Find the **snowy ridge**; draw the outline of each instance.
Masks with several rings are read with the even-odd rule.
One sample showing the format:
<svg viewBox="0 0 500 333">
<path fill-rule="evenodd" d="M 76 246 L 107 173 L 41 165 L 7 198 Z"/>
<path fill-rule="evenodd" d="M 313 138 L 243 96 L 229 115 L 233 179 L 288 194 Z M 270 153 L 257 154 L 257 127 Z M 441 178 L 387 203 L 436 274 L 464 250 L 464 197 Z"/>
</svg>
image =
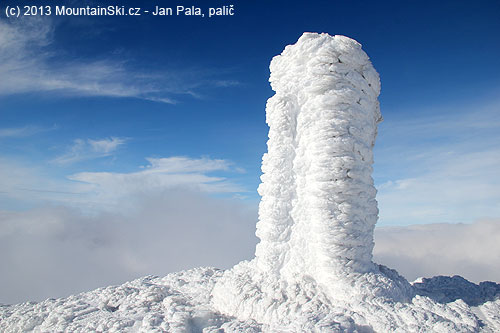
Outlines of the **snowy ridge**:
<svg viewBox="0 0 500 333">
<path fill-rule="evenodd" d="M 500 285 L 492 282 L 474 284 L 460 277 L 438 277 L 417 280 L 412 285 L 395 271 L 372 262 L 373 232 L 378 213 L 372 177 L 373 147 L 381 116 L 377 99 L 380 91 L 379 76 L 358 42 L 343 36 L 305 33 L 295 45 L 289 46 L 271 62 L 271 85 L 276 94 L 268 100 L 266 112 L 269 129 L 268 153 L 263 156 L 261 194 L 257 234 L 260 239 L 254 260 L 241 262 L 228 271 L 222 271 L 211 268 L 201 268 L 170 274 L 163 278 L 147 277 L 118 286 L 108 287 L 62 299 L 0 307 L 0 332 L 7 332 L 262 332 L 500 332 Z"/>
<path fill-rule="evenodd" d="M 51 299 L 38 303 L 25 303 L 0 307 L 0 332 L 207 332 L 404 332 L 498 332 L 500 328 L 500 293 L 489 290 L 484 299 L 496 299 L 496 301 L 487 301 L 475 307 L 470 307 L 462 300 L 446 303 L 439 303 L 426 296 L 415 296 L 411 302 L 405 303 L 392 302 L 385 299 L 368 298 L 363 301 L 333 302 L 319 289 L 313 280 L 287 285 L 283 281 L 257 280 L 263 288 L 254 291 L 257 300 L 246 300 L 255 307 L 245 315 L 250 319 L 239 318 L 222 314 L 211 305 L 212 290 L 225 272 L 211 268 L 197 268 L 192 270 L 173 273 L 161 278 L 149 276 L 120 285 L 103 288 L 60 299 Z M 479 286 L 470 282 L 451 279 L 439 287 L 444 277 L 425 281 L 419 287 L 433 289 L 438 295 L 454 288 L 474 289 Z M 248 279 L 234 276 L 233 284 L 241 284 Z M 257 284 L 239 286 L 249 292 Z M 259 322 L 256 317 L 264 318 L 268 323 Z M 226 302 L 232 302 L 231 295 L 227 295 Z"/>
<path fill-rule="evenodd" d="M 120 286 L 111 286 L 57 300 L 51 299 L 38 303 L 25 303 L 12 306 L 0 306 L 0 332 L 168 332 L 217 332 L 218 328 L 238 332 L 240 327 L 259 330 L 261 326 L 254 322 L 244 323 L 232 319 L 215 312 L 209 306 L 210 292 L 216 279 L 223 273 L 212 268 L 199 268 L 191 270 L 170 274 L 163 278 L 149 276 L 126 283 Z"/>
</svg>

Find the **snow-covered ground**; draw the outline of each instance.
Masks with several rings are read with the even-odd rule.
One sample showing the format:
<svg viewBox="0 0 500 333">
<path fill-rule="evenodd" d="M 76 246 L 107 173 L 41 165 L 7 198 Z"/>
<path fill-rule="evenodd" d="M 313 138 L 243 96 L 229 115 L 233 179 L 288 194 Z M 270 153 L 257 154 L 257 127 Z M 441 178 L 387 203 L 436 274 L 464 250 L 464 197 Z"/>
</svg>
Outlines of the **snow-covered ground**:
<svg viewBox="0 0 500 333">
<path fill-rule="evenodd" d="M 276 93 L 267 103 L 267 122 L 270 128 L 267 154 L 263 156 L 261 194 L 257 235 L 261 239 L 254 260 L 241 262 L 226 272 L 210 268 L 201 268 L 170 274 L 163 278 L 147 277 L 115 287 L 108 287 L 62 299 L 0 307 L 0 331 L 68 332 L 109 331 L 152 332 L 478 332 L 500 332 L 500 285 L 491 282 L 476 285 L 458 276 L 421 279 L 411 284 L 395 271 L 372 262 L 373 234 L 378 212 L 372 177 L 373 148 L 381 116 L 377 99 L 380 91 L 379 77 L 359 43 L 347 37 L 305 33 L 295 45 L 289 46 L 271 62 L 271 84 Z"/>
<path fill-rule="evenodd" d="M 264 314 L 264 321 L 250 319 L 243 319 L 221 314 L 212 304 L 212 290 L 224 272 L 210 268 L 197 268 L 192 270 L 173 273 L 162 278 L 149 276 L 120 285 L 103 288 L 62 299 L 51 299 L 38 303 L 25 303 L 0 307 L 0 332 L 206 332 L 340 332 L 344 331 L 359 332 L 500 332 L 500 285 L 492 283 L 479 286 L 458 277 L 440 277 L 425 279 L 414 284 L 416 292 L 426 296 L 417 295 L 408 303 L 400 303 L 374 298 L 333 303 L 319 291 L 314 281 L 306 281 L 301 285 L 280 286 L 262 282 L 263 291 L 273 297 L 259 299 L 261 308 L 254 311 Z M 235 280 L 235 284 L 243 282 Z M 459 296 L 466 300 L 459 300 Z"/>
</svg>

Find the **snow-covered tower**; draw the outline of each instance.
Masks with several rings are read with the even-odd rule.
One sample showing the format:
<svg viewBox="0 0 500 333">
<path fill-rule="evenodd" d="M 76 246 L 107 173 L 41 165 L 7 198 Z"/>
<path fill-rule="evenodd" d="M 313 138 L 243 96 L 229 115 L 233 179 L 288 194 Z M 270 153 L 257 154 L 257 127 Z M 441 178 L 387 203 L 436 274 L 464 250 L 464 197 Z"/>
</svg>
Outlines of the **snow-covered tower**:
<svg viewBox="0 0 500 333">
<path fill-rule="evenodd" d="M 296 44 L 287 46 L 283 52 L 272 59 L 270 82 L 276 94 L 267 101 L 266 120 L 269 126 L 268 152 L 263 156 L 261 184 L 259 188 L 261 200 L 256 234 L 260 239 L 254 260 L 242 262 L 225 272 L 212 291 L 212 304 L 221 312 L 243 319 L 256 318 L 265 322 L 278 320 L 304 302 L 311 302 L 312 307 L 336 299 L 342 302 L 378 297 L 404 302 L 412 297 L 413 292 L 408 282 L 394 271 L 372 262 L 373 235 L 378 213 L 375 188 L 372 180 L 373 148 L 377 132 L 377 125 L 382 119 L 377 98 L 380 91 L 379 76 L 359 43 L 347 37 L 313 33 L 304 33 Z"/>
<path fill-rule="evenodd" d="M 262 197 L 256 234 L 261 240 L 256 249 L 256 268 L 263 271 L 273 272 L 286 278 L 298 275 L 312 276 L 319 282 L 328 282 L 333 277 L 351 272 L 364 273 L 375 269 L 372 262 L 373 234 L 378 212 L 372 177 L 373 148 L 377 131 L 377 125 L 382 119 L 377 98 L 380 91 L 379 77 L 366 54 L 355 40 L 342 36 L 331 36 L 327 34 L 305 33 L 296 44 L 287 46 L 283 52 L 272 59 L 270 82 L 276 94 L 268 100 L 266 111 L 269 132 L 268 151 L 263 158 L 261 184 L 258 191 Z"/>
</svg>

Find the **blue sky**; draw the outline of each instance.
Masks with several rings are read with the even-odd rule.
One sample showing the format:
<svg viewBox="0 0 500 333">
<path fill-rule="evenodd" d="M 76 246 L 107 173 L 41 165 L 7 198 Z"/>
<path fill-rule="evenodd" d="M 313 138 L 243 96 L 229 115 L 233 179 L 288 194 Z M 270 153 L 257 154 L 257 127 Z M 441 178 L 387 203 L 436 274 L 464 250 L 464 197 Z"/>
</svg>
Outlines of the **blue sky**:
<svg viewBox="0 0 500 333">
<path fill-rule="evenodd" d="M 434 223 L 471 223 L 479 219 L 500 217 L 500 55 L 500 3 L 496 1 L 340 1 L 203 1 L 203 8 L 234 3 L 234 17 L 199 18 L 195 17 L 46 17 L 6 19 L 4 7 L 20 1 L 2 1 L 0 19 L 0 211 L 7 220 L 16 214 L 36 214 L 39 209 L 60 222 L 62 211 L 94 218 L 103 214 L 138 214 L 136 224 L 143 223 L 144 197 L 156 202 L 175 193 L 190 193 L 200 205 L 196 219 L 202 220 L 215 211 L 205 200 L 221 200 L 228 213 L 223 218 L 235 218 L 247 211 L 242 230 L 253 230 L 256 219 L 261 158 L 266 149 L 265 102 L 273 93 L 268 83 L 270 59 L 306 31 L 346 35 L 359 41 L 371 59 L 382 80 L 381 109 L 385 120 L 380 126 L 375 151 L 374 179 L 379 191 L 380 226 Z M 185 1 L 119 1 L 113 4 L 154 9 L 155 5 L 193 5 Z M 104 5 L 98 1 L 66 1 L 67 6 Z M 246 247 L 250 253 L 255 241 L 252 237 Z M 57 4 L 49 1 L 29 1 L 34 4 Z M 170 216 L 165 210 L 155 218 Z M 145 269 L 127 270 L 142 273 Z"/>
<path fill-rule="evenodd" d="M 449 120 L 465 118 L 476 111 L 478 119 L 469 120 L 486 122 L 498 114 L 500 62 L 498 36 L 500 7 L 496 1 L 427 3 L 423 2 L 344 2 L 318 1 L 306 4 L 285 2 L 241 2 L 235 3 L 236 16 L 205 19 L 193 17 L 59 17 L 1 20 L 4 34 L 14 39 L 2 51 L 4 77 L 0 90 L 1 142 L 0 155 L 9 162 L 28 167 L 36 166 L 45 176 L 59 183 L 78 172 L 133 172 L 149 163 L 144 159 L 178 156 L 227 160 L 230 165 L 222 175 L 242 190 L 240 195 L 257 202 L 256 188 L 259 182 L 260 162 L 265 146 L 267 129 L 264 116 L 265 100 L 273 94 L 267 82 L 269 60 L 286 45 L 294 42 L 303 31 L 316 31 L 347 35 L 361 42 L 380 74 L 383 88 L 380 100 L 385 122 L 381 126 L 376 151 L 375 179 L 378 185 L 418 176 L 423 170 L 412 170 L 407 152 L 414 154 L 441 147 L 452 150 L 464 134 L 464 121 L 449 127 Z M 472 141 L 478 141 L 477 150 L 496 143 L 495 128 L 488 134 L 476 127 Z M 1 208 L 28 208 L 26 199 L 13 202 L 10 193 L 5 193 L 0 200 Z M 381 224 L 401 224 L 438 222 L 424 218 L 405 221 L 386 218 L 381 213 Z M 431 120 L 434 127 L 425 133 L 414 130 L 401 132 L 401 126 L 418 126 L 424 131 Z M 89 143 L 106 140 L 114 143 L 104 152 Z M 499 213 L 498 209 L 474 213 L 473 218 L 485 217 Z M 98 2 L 75 2 L 68 5 L 103 5 Z M 157 2 L 140 2 L 143 8 L 154 7 Z M 119 2 L 128 6 L 139 6 L 133 2 Z"/>
</svg>

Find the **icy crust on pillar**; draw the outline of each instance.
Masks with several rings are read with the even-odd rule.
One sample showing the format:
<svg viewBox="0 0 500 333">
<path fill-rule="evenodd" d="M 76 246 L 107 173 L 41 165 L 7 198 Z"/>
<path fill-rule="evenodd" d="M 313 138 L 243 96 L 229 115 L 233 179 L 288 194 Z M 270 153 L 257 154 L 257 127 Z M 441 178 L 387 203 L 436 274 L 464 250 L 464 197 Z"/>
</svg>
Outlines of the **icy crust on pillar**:
<svg viewBox="0 0 500 333">
<path fill-rule="evenodd" d="M 305 278 L 313 280 L 335 298 L 352 297 L 353 292 L 361 295 L 372 294 L 402 301 L 410 299 L 412 294 L 409 284 L 398 275 L 387 277 L 372 261 L 373 233 L 378 214 L 375 189 L 372 178 L 373 148 L 377 132 L 377 125 L 382 119 L 377 98 L 380 92 L 379 76 L 359 43 L 344 36 L 332 36 L 325 34 L 305 33 L 295 45 L 287 46 L 281 55 L 274 57 L 271 63 L 271 85 L 276 94 L 267 101 L 266 120 L 269 126 L 268 152 L 263 156 L 261 184 L 258 189 L 261 196 L 257 234 L 260 240 L 256 250 L 256 257 L 249 265 L 237 266 L 232 270 L 249 269 L 256 274 L 274 275 L 286 281 L 299 281 Z"/>
<path fill-rule="evenodd" d="M 372 149 L 375 141 L 377 125 L 381 118 L 377 97 L 380 91 L 380 84 L 378 75 L 360 44 L 348 37 L 306 33 L 293 45 L 286 47 L 282 54 L 272 59 L 270 82 L 276 94 L 268 101 L 266 111 L 269 130 L 268 152 L 263 157 L 262 169 L 263 173 L 259 193 L 262 197 L 256 235 L 261 239 L 256 252 L 257 267 L 264 271 L 272 271 L 285 277 L 307 274 L 325 282 L 331 277 L 353 272 L 364 273 L 377 270 L 372 262 L 373 232 L 378 213 L 375 197 L 376 191 L 371 177 L 373 158 Z"/>
</svg>

